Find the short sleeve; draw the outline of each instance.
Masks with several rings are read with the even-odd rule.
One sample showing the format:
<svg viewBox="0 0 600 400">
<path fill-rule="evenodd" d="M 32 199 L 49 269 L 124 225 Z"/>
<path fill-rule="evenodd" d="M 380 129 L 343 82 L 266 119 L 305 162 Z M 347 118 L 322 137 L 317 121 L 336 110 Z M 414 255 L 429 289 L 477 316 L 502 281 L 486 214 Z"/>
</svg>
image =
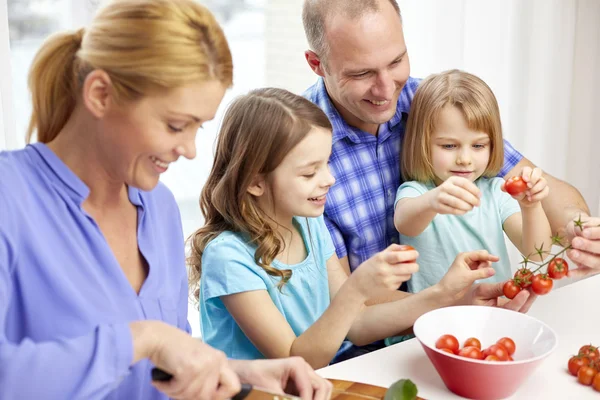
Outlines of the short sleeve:
<svg viewBox="0 0 600 400">
<path fill-rule="evenodd" d="M 404 198 L 413 198 L 425 194 L 428 190 L 427 186 L 419 182 L 413 181 L 408 181 L 410 182 L 405 182 L 399 187 L 397 191 L 396 196 L 394 203 L 394 209 L 398 201 Z"/>
<path fill-rule="evenodd" d="M 331 240 L 338 257 L 340 259 L 347 256 L 348 254 L 347 248 L 341 231 L 337 225 L 331 219 L 324 215 L 323 220 L 329 233 L 329 240 Z"/>
<path fill-rule="evenodd" d="M 501 190 L 501 186 L 504 180 L 501 178 L 492 178 L 492 191 L 497 202 L 500 216 L 502 224 L 504 224 L 507 218 L 516 213 L 521 212 L 521 210 L 517 200 L 516 200 L 511 196 L 507 193 Z"/>
<path fill-rule="evenodd" d="M 260 266 L 255 263 L 252 249 L 239 238 L 234 235 L 215 238 L 206 248 L 202 257 L 202 266 L 201 285 L 205 301 L 215 297 L 256 290 L 268 290 L 267 285 L 263 279 L 267 275 Z"/>
<path fill-rule="evenodd" d="M 504 142 L 504 162 L 503 166 L 501 170 L 497 176 L 499 177 L 503 177 L 519 163 L 524 156 L 518 151 L 505 139 Z"/>
<path fill-rule="evenodd" d="M 317 236 L 319 243 L 320 252 L 326 262 L 336 251 L 329 229 L 326 225 L 325 220 L 323 216 L 314 219 L 313 223 L 316 228 L 317 232 Z"/>
</svg>

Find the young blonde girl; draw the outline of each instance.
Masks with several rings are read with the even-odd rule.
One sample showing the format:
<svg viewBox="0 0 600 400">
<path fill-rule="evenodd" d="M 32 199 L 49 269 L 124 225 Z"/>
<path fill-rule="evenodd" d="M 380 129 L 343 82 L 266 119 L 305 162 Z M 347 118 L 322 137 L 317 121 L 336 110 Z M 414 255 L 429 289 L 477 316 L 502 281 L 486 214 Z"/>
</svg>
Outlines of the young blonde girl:
<svg viewBox="0 0 600 400">
<path fill-rule="evenodd" d="M 416 252 L 393 245 L 365 262 L 349 277 L 343 272 L 322 216 L 327 193 L 335 181 L 328 168 L 332 142 L 331 124 L 324 113 L 308 100 L 281 89 L 267 89 L 253 91 L 235 100 L 226 113 L 218 140 L 214 165 L 201 196 L 201 206 L 206 222 L 192 237 L 191 282 L 199 297 L 203 340 L 232 357 L 244 359 L 302 356 L 315 368 L 325 366 L 331 362 L 346 337 L 356 344 L 367 344 L 410 328 L 417 317 L 434 308 L 455 303 L 464 296 L 473 281 L 490 276 L 494 271 L 488 266 L 498 258 L 482 251 L 462 254 L 456 258 L 445 277 L 437 285 L 405 299 L 369 307 L 363 306 L 368 299 L 395 290 L 417 270 Z"/>
<path fill-rule="evenodd" d="M 505 181 L 495 176 L 505 174 L 501 169 L 504 158 L 502 132 L 498 104 L 490 88 L 479 77 L 457 70 L 451 70 L 429 77 L 421 83 L 415 95 L 408 120 L 402 151 L 402 176 L 405 181 L 397 191 L 394 220 L 396 228 L 400 233 L 400 243 L 411 245 L 420 252 L 422 269 L 408 281 L 409 291 L 416 293 L 437 283 L 447 271 L 447 261 L 453 259 L 459 252 L 482 248 L 500 257 L 500 261 L 494 264 L 496 274 L 487 281 L 501 282 L 511 278 L 511 268 L 504 238 L 504 232 L 520 252 L 526 255 L 535 253 L 536 249 L 549 250 L 551 233 L 550 226 L 540 202 L 548 195 L 548 187 L 540 169 L 523 168 L 521 175 L 527 184 L 526 192 L 511 197 L 505 190 Z"/>
</svg>

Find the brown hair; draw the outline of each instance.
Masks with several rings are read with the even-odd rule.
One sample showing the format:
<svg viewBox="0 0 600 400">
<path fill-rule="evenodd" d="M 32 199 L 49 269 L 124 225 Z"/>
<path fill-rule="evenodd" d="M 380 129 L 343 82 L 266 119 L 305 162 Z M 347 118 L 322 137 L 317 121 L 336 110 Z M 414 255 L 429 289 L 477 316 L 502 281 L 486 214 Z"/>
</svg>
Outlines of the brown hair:
<svg viewBox="0 0 600 400">
<path fill-rule="evenodd" d="M 217 142 L 215 159 L 209 176 L 200 196 L 200 205 L 206 224 L 190 237 L 191 253 L 188 262 L 190 269 L 189 279 L 190 287 L 196 298 L 202 267 L 202 255 L 207 245 L 224 231 L 240 232 L 249 235 L 250 241 L 256 245 L 255 262 L 270 275 L 281 279 L 278 286 L 282 287 L 291 276 L 291 270 L 280 270 L 269 266 L 275 258 L 283 249 L 283 239 L 278 235 L 276 222 L 263 212 L 257 204 L 256 200 L 247 190 L 259 174 L 266 175 L 274 171 L 284 158 L 298 143 L 302 141 L 313 127 L 332 129 L 331 123 L 320 108 L 308 100 L 283 89 L 265 88 L 255 90 L 234 100 L 225 114 Z"/>
<path fill-rule="evenodd" d="M 371 12 L 378 12 L 380 9 L 378 4 L 379 0 L 361 0 L 357 1 L 339 0 L 305 0 L 303 6 L 302 17 L 305 34 L 310 48 L 321 58 L 322 62 L 326 59 L 329 49 L 327 45 L 326 34 L 326 22 L 331 15 L 337 14 L 341 14 L 353 20 Z M 396 0 L 388 0 L 400 17 L 401 15 L 399 6 Z"/>
<path fill-rule="evenodd" d="M 80 89 L 88 73 L 95 69 L 102 69 L 109 75 L 116 95 L 116 100 L 135 100 L 154 91 L 170 89 L 192 82 L 217 78 L 226 88 L 232 85 L 232 58 L 224 33 L 211 13 L 204 7 L 191 0 L 119 0 L 110 2 L 98 12 L 88 28 L 69 33 L 56 34 L 48 39 L 35 56 L 29 75 L 29 85 L 32 96 L 33 109 L 27 134 L 28 142 L 36 131 L 38 141 L 45 143 L 52 141 L 64 126 L 75 107 Z"/>
<path fill-rule="evenodd" d="M 432 75 L 421 82 L 413 98 L 402 145 L 401 158 L 401 165 L 402 177 L 405 181 L 412 180 L 423 182 L 431 181 L 435 178 L 431 160 L 431 137 L 435 130 L 435 124 L 442 109 L 447 105 L 452 105 L 460 109 L 465 118 L 470 129 L 487 133 L 490 138 L 490 158 L 483 176 L 488 177 L 496 176 L 502 167 L 504 159 L 502 132 L 499 108 L 495 97 L 491 89 L 483 80 L 472 74 L 457 70 L 451 70 Z"/>
</svg>

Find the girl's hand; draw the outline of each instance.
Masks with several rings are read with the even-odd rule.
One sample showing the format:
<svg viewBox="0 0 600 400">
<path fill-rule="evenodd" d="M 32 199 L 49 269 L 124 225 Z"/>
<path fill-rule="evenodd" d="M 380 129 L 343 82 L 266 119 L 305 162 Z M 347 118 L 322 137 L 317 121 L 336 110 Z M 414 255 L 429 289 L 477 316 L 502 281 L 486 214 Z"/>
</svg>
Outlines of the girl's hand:
<svg viewBox="0 0 600 400">
<path fill-rule="evenodd" d="M 470 211 L 475 207 L 480 205 L 481 192 L 474 183 L 466 178 L 457 176 L 452 176 L 430 192 L 430 206 L 432 210 L 439 214 L 444 214 L 463 215 Z"/>
<path fill-rule="evenodd" d="M 521 174 L 521 177 L 526 184 L 528 188 L 525 192 L 512 196 L 514 198 L 518 201 L 521 207 L 531 207 L 536 205 L 548 196 L 549 192 L 549 188 L 546 180 L 543 176 L 543 171 L 539 168 L 524 167 Z M 506 191 L 504 182 L 501 188 L 504 191 Z"/>
<path fill-rule="evenodd" d="M 329 381 L 319 376 L 302 357 L 298 357 L 267 360 L 230 360 L 230 364 L 240 378 L 242 382 L 251 384 L 254 386 L 283 394 L 286 393 L 294 395 L 298 395 L 304 400 L 326 400 L 330 398 L 332 392 L 333 386 Z"/>
<path fill-rule="evenodd" d="M 355 288 L 366 300 L 381 294 L 382 291 L 390 291 L 397 290 L 403 282 L 409 280 L 412 274 L 418 271 L 419 267 L 416 261 L 418 253 L 415 249 L 406 250 L 405 246 L 393 244 L 361 264 L 349 277 L 349 281 Z"/>
<path fill-rule="evenodd" d="M 169 382 L 152 382 L 157 389 L 173 399 L 229 399 L 241 390 L 241 384 L 237 375 L 230 366 L 225 354 L 192 337 L 185 332 L 159 321 L 138 321 L 130 324 L 134 343 L 134 353 L 141 351 L 157 367 L 174 376 Z"/>
<path fill-rule="evenodd" d="M 462 299 L 475 281 L 493 276 L 495 272 L 491 265 L 492 262 L 497 262 L 500 257 L 490 254 L 483 249 L 478 251 L 466 252 L 458 254 L 448 271 L 438 284 L 443 291 L 449 296 L 457 300 Z"/>
</svg>

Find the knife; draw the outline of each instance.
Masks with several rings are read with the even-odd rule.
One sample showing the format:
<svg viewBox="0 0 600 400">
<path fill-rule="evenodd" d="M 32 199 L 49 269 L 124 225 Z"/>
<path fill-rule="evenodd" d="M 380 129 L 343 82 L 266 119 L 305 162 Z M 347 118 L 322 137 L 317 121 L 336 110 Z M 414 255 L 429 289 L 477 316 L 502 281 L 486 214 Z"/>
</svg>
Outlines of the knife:
<svg viewBox="0 0 600 400">
<path fill-rule="evenodd" d="M 282 395 L 277 393 L 273 393 L 262 389 L 254 388 L 251 384 L 244 383 L 239 393 L 233 396 L 230 400 L 300 400 L 299 397 L 288 395 Z M 159 368 L 153 368 L 151 371 L 152 380 L 166 382 L 172 379 L 173 375 Z"/>
</svg>

